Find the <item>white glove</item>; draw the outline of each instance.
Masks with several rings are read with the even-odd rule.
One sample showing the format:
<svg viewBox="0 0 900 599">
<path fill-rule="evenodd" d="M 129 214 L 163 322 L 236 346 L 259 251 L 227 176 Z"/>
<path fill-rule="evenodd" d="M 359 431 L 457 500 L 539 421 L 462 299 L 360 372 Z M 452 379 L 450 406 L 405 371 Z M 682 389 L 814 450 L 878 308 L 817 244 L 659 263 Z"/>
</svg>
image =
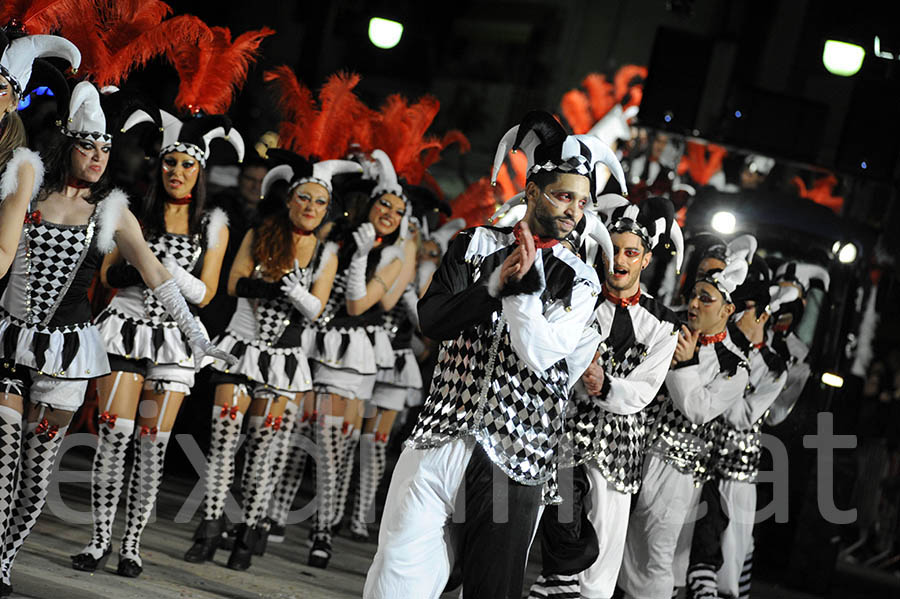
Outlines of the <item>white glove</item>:
<svg viewBox="0 0 900 599">
<path fill-rule="evenodd" d="M 152 290 L 152 292 L 173 318 L 182 332 L 187 336 L 193 352 L 195 370 L 199 370 L 204 356 L 208 355 L 221 360 L 230 365 L 236 364 L 237 360 L 234 356 L 216 347 L 208 338 L 190 311 L 173 277 L 167 280 Z"/>
<path fill-rule="evenodd" d="M 432 275 L 436 270 L 438 265 L 434 262 L 430 260 L 423 260 L 419 265 L 417 269 L 416 282 L 416 286 L 421 294 L 429 283 Z"/>
<path fill-rule="evenodd" d="M 171 273 L 174 280 L 184 298 L 189 302 L 195 304 L 199 304 L 203 300 L 207 293 L 207 288 L 204 282 L 198 278 L 193 276 L 177 263 L 175 259 L 170 256 L 165 256 L 162 261 L 163 266 Z"/>
<path fill-rule="evenodd" d="M 346 299 L 351 300 L 359 300 L 366 296 L 366 271 L 368 260 L 368 255 L 374 245 L 376 235 L 374 227 L 371 223 L 366 222 L 361 225 L 352 234 L 357 247 L 352 257 L 347 270 Z"/>
<path fill-rule="evenodd" d="M 376 235 L 375 229 L 373 223 L 365 222 L 358 227 L 352 234 L 357 247 L 353 257 L 362 256 L 366 256 L 374 246 Z"/>
<path fill-rule="evenodd" d="M 302 315 L 311 321 L 318 316 L 322 308 L 322 304 L 319 298 L 310 293 L 305 286 L 302 277 L 298 271 L 294 270 L 282 279 L 282 291 Z"/>
</svg>

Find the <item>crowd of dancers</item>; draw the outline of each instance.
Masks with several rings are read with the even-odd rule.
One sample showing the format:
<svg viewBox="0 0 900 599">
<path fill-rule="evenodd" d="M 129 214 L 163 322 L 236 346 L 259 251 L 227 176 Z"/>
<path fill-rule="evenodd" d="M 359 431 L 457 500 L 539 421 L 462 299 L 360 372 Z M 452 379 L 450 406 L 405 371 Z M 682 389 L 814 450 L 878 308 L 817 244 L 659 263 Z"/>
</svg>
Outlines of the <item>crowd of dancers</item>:
<svg viewBox="0 0 900 599">
<path fill-rule="evenodd" d="M 67 80 L 45 58 L 67 61 L 74 73 L 89 52 L 60 36 L 32 32 L 76 27 L 61 17 L 49 24 L 23 16 L 0 34 L 0 266 L 9 279 L 0 301 L 0 470 L 0 597 L 11 592 L 11 565 L 41 512 L 60 443 L 92 380 L 96 380 L 98 442 L 91 470 L 91 538 L 71 559 L 75 570 L 97 572 L 116 549 L 118 575 L 137 578 L 143 571 L 140 540 L 155 507 L 173 425 L 201 367 L 210 372 L 211 401 L 203 514 L 183 559 L 205 563 L 226 545 L 229 569 L 244 570 L 286 531 L 306 471 L 315 480 L 316 508 L 310 521 L 308 565 L 325 569 L 332 557 L 335 528 L 345 521 L 353 539 L 367 541 L 374 513 L 381 512 L 378 549 L 366 581 L 365 597 L 433 597 L 461 583 L 465 597 L 522 597 L 528 549 L 539 541 L 544 565 L 530 597 L 610 598 L 617 590 L 638 599 L 667 598 L 686 585 L 692 598 L 748 595 L 760 425 L 786 418 L 807 377 L 806 346 L 794 333 L 810 288 L 828 284 L 823 268 L 791 262 L 765 263 L 752 237 L 695 237 L 688 260 L 671 196 L 680 190 L 673 175 L 662 197 L 646 173 L 667 173 L 653 152 L 625 165 L 599 134 L 569 135 L 552 115 L 535 110 L 502 138 L 494 165 L 495 179 L 514 150 L 525 156 L 523 189 L 487 225 L 466 229 L 459 218 L 438 228 L 440 200 L 418 184 L 443 147 L 460 138 L 425 139 L 437 102 L 390 98 L 381 111 L 370 110 L 353 93 L 354 77 L 334 75 L 315 99 L 285 66 L 266 73 L 284 118 L 278 148 L 267 149 L 259 194 L 269 210 L 247 228 L 211 202 L 207 169 L 213 141 L 242 160 L 244 140 L 224 114 L 267 29 L 231 42 L 228 31 L 203 29 L 176 42 L 199 49 L 173 58 L 182 79 L 175 107 L 163 107 L 97 82 L 122 83 L 133 63 L 112 74 L 87 65 Z M 41 155 L 30 149 L 16 108 L 38 81 L 51 81 L 61 117 Z M 108 164 L 116 145 L 129 136 L 154 138 L 146 190 L 115 188 Z M 386 476 L 388 443 L 399 414 L 421 404 L 421 412 L 391 477 Z M 223 294 L 237 299 L 225 330 L 211 340 L 196 312 Z M 242 433 L 241 517 L 229 525 L 225 511 Z M 95 278 L 116 293 L 97 316 L 89 298 Z M 423 355 L 438 344 L 434 377 L 423 383 Z M 215 78 L 199 65 L 214 56 L 228 56 Z M 124 530 L 114 542 L 113 524 L 124 491 Z M 660 297 L 652 298 L 642 274 L 652 264 Z M 392 481 L 382 511 L 373 504 L 385 478 Z M 493 510 L 501 496 L 509 516 L 499 523 Z M 714 508 L 694 522 L 701 497 Z M 639 202 L 623 197 L 641 181 Z"/>
</svg>

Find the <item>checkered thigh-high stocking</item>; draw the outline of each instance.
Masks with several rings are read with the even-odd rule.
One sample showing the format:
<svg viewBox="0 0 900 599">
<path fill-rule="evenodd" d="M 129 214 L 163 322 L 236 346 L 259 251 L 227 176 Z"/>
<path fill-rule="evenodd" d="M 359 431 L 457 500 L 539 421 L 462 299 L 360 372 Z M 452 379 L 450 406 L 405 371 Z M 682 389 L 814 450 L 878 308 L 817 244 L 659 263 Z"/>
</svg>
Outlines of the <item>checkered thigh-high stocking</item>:
<svg viewBox="0 0 900 599">
<path fill-rule="evenodd" d="M 46 499 L 50 479 L 58 452 L 63 440 L 67 427 L 48 426 L 46 419 L 38 423 L 29 423 L 26 427 L 21 449 L 22 455 L 18 485 L 16 494 L 6 529 L 0 561 L 0 579 L 8 584 L 10 571 L 16 555 L 34 526 L 41 512 Z"/>
<path fill-rule="evenodd" d="M 350 528 L 352 532 L 359 536 L 368 537 L 367 523 L 373 521 L 370 515 L 385 469 L 386 461 L 387 438 L 372 433 L 361 434 L 360 441 L 360 472 L 359 481 Z"/>
<path fill-rule="evenodd" d="M 134 431 L 134 420 L 117 418 L 111 422 L 108 420 L 99 424 L 98 431 L 98 442 L 92 465 L 91 492 L 93 531 L 90 543 L 81 551 L 96 559 L 100 559 L 111 541 L 112 529 L 121 493 L 124 486 L 124 475 L 127 449 Z"/>
<path fill-rule="evenodd" d="M 223 516 L 227 496 L 234 477 L 235 454 L 240 438 L 240 433 L 243 420 L 243 414 L 237 410 L 226 407 L 214 405 L 212 412 L 210 444 L 207 461 L 207 467 L 205 484 L 206 490 L 204 501 L 204 520 L 217 520 Z"/>
<path fill-rule="evenodd" d="M 132 559 L 140 566 L 142 562 L 140 555 L 140 541 L 142 533 L 153 513 L 163 475 L 164 458 L 171 432 L 155 432 L 142 427 L 134 434 L 134 463 L 129 480 L 126 508 L 125 530 L 119 552 L 120 559 Z"/>
<path fill-rule="evenodd" d="M 257 526 L 264 515 L 269 499 L 270 481 L 272 462 L 272 452 L 277 433 L 270 424 L 266 424 L 266 418 L 262 416 L 251 416 L 248 422 L 247 441 L 245 446 L 246 456 L 242 477 L 242 483 L 244 522 L 250 528 Z"/>
<path fill-rule="evenodd" d="M 342 444 L 343 448 L 337 473 L 337 493 L 334 500 L 334 509 L 332 526 L 337 526 L 343 518 L 351 481 L 356 451 L 359 445 L 360 435 L 360 430 L 349 426 L 345 423 L 342 432 Z"/>
<path fill-rule="evenodd" d="M 22 425 L 23 417 L 21 413 L 7 406 L 0 406 L 0 531 L 4 530 L 10 514 L 16 493 L 18 478 L 18 472 L 21 455 Z"/>
<path fill-rule="evenodd" d="M 342 442 L 343 437 L 341 429 L 343 418 L 339 416 L 320 415 L 316 422 L 316 472 L 317 508 L 313 521 L 313 532 L 329 542 L 331 532 L 338 481 L 338 469 L 343 451 Z"/>
<path fill-rule="evenodd" d="M 268 514 L 270 519 L 280 526 L 285 526 L 294 500 L 301 485 L 307 461 L 308 449 L 313 446 L 314 422 L 304 415 L 297 421 L 289 438 L 283 469 L 280 477 L 275 481 L 274 488 Z"/>
<path fill-rule="evenodd" d="M 267 494 L 268 497 L 272 497 L 279 482 L 283 474 L 287 463 L 292 433 L 297 424 L 297 413 L 299 409 L 299 405 L 295 402 L 288 402 L 283 415 L 281 425 L 277 432 L 273 441 L 272 454 L 271 475 L 269 478 L 269 488 Z"/>
</svg>

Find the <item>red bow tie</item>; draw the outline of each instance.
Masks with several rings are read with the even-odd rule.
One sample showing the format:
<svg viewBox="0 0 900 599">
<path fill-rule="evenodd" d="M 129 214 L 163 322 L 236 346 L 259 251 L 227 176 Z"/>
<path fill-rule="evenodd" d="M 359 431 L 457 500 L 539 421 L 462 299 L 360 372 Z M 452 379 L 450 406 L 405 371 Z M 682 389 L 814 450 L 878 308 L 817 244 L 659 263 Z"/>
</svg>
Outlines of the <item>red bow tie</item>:
<svg viewBox="0 0 900 599">
<path fill-rule="evenodd" d="M 220 413 L 220 418 L 225 419 L 223 418 L 229 417 L 233 420 L 235 420 L 239 411 L 239 406 L 235 405 L 230 407 L 228 406 L 222 406 L 222 409 Z"/>
<path fill-rule="evenodd" d="M 727 334 L 727 330 L 723 330 L 723 331 L 715 335 L 708 336 L 700 334 L 699 339 L 699 343 L 704 346 L 720 342 L 724 340 Z"/>
<path fill-rule="evenodd" d="M 604 285 L 603 290 L 604 298 L 618 306 L 625 308 L 636 305 L 638 304 L 641 296 L 640 288 L 633 296 L 626 298 L 621 298 L 611 295 L 607 288 Z"/>
<path fill-rule="evenodd" d="M 536 235 L 532 235 L 536 249 L 543 249 L 550 248 L 559 243 L 559 240 L 554 238 L 543 238 Z M 522 232 L 521 225 L 517 224 L 513 229 L 513 233 L 518 243 L 521 243 L 521 236 Z"/>
<path fill-rule="evenodd" d="M 379 433 L 375 432 L 374 438 L 375 442 L 379 442 L 386 443 L 388 440 L 388 433 Z"/>
<path fill-rule="evenodd" d="M 37 225 L 41 223 L 42 217 L 41 213 L 38 209 L 34 211 L 26 214 L 24 220 L 24 224 L 32 224 Z"/>
<path fill-rule="evenodd" d="M 51 426 L 47 418 L 43 418 L 39 423 L 35 429 L 35 434 L 38 436 L 44 436 L 44 441 L 52 440 L 58 433 L 59 426 L 55 424 Z"/>
<path fill-rule="evenodd" d="M 158 430 L 156 426 L 151 428 L 144 425 L 141 428 L 140 436 L 144 436 L 149 435 L 151 439 L 155 440 Z"/>
<path fill-rule="evenodd" d="M 98 424 L 107 424 L 110 429 L 113 429 L 115 426 L 117 418 L 117 414 L 111 414 L 107 411 L 105 411 L 99 415 L 98 420 Z"/>
<path fill-rule="evenodd" d="M 753 347 L 758 350 L 762 349 L 762 348 L 765 344 L 765 342 L 761 342 L 757 344 L 753 344 Z"/>
</svg>

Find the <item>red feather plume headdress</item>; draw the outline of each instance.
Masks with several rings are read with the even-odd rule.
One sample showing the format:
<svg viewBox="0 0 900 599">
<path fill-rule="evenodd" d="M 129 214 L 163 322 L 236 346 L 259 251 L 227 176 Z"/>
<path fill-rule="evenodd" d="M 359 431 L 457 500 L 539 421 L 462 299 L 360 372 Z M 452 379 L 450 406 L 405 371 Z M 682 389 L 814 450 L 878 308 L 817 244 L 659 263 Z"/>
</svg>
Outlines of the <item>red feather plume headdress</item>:
<svg viewBox="0 0 900 599">
<path fill-rule="evenodd" d="M 166 53 L 179 75 L 181 82 L 175 102 L 176 107 L 194 114 L 201 112 L 212 115 L 225 113 L 233 100 L 236 92 L 245 81 L 250 64 L 254 61 L 261 41 L 275 31 L 267 27 L 258 30 L 246 32 L 232 41 L 230 29 L 222 27 L 212 27 L 198 37 L 196 44 L 179 44 L 167 49 Z"/>
<path fill-rule="evenodd" d="M 330 76 L 319 92 L 317 100 L 309 89 L 298 80 L 293 70 L 286 66 L 281 66 L 264 73 L 264 81 L 274 84 L 278 92 L 277 103 L 283 118 L 279 128 L 279 145 L 304 157 L 318 161 L 344 158 L 350 153 L 354 144 L 359 144 L 360 130 L 373 117 L 375 113 L 360 100 L 353 91 L 360 79 L 358 74 L 337 73 Z"/>
<path fill-rule="evenodd" d="M 495 191 L 488 177 L 483 177 L 470 185 L 458 196 L 451 202 L 453 218 L 461 218 L 465 220 L 467 228 L 484 225 L 496 210 L 498 205 L 495 196 Z"/>
<path fill-rule="evenodd" d="M 460 152 L 467 152 L 471 146 L 464 134 L 457 130 L 451 130 L 441 137 L 426 134 L 440 108 L 439 100 L 429 95 L 424 96 L 412 105 L 401 95 L 395 94 L 388 97 L 375 119 L 369 121 L 368 130 L 360 136 L 360 146 L 365 152 L 380 148 L 388 155 L 398 176 L 403 178 L 411 185 L 426 183 L 441 196 L 440 188 L 427 169 L 440 160 L 442 152 L 454 144 L 458 144 Z"/>
</svg>

